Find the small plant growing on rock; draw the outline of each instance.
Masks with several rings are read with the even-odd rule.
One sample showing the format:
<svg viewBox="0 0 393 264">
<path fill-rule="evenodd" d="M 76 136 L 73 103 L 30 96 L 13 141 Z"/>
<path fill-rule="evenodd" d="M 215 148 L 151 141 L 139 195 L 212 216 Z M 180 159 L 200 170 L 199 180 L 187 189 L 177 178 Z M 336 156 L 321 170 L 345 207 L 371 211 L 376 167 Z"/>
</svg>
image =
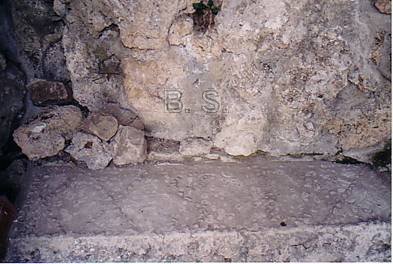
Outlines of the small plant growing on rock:
<svg viewBox="0 0 393 264">
<path fill-rule="evenodd" d="M 212 0 L 205 1 L 201 0 L 201 1 L 197 3 L 193 3 L 193 7 L 195 11 L 193 15 L 194 26 L 197 31 L 201 31 L 204 32 L 210 28 L 214 25 L 214 19 L 221 9 L 221 3 L 217 4 Z"/>
</svg>

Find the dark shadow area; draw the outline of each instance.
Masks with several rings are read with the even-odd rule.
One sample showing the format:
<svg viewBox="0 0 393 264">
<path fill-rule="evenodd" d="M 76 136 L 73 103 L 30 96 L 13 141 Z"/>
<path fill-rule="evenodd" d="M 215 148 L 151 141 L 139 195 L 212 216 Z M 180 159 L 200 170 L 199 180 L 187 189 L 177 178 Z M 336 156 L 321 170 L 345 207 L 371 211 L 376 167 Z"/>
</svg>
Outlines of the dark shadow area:
<svg viewBox="0 0 393 264">
<path fill-rule="evenodd" d="M 27 163 L 23 154 L 13 140 L 12 133 L 20 124 L 25 111 L 24 106 L 26 75 L 23 70 L 18 56 L 17 43 L 13 23 L 11 2 L 8 0 L 0 0 L 0 261 L 4 258 L 6 254 L 8 239 L 8 234 L 17 212 L 16 207 L 22 187 L 25 181 Z"/>
<path fill-rule="evenodd" d="M 375 154 L 372 159 L 373 165 L 378 168 L 379 167 L 389 167 L 387 166 L 391 165 L 391 158 L 392 154 L 391 147 L 391 141 L 389 141 L 385 146 L 383 150 L 382 151 Z"/>
</svg>

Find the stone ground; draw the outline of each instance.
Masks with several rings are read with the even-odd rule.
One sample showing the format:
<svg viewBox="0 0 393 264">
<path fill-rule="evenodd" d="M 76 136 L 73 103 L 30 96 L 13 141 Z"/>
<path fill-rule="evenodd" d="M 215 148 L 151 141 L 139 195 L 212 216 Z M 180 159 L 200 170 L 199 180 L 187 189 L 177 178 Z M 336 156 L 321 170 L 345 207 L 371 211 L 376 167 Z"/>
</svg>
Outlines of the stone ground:
<svg viewBox="0 0 393 264">
<path fill-rule="evenodd" d="M 108 168 L 98 171 L 88 171 L 69 164 L 46 164 L 32 169 L 32 183 L 26 201 L 12 230 L 7 261 L 59 262 L 94 261 L 391 261 L 391 187 L 389 175 L 378 173 L 363 165 L 349 165 L 318 161 L 270 161 L 254 158 L 240 163 L 225 163 L 216 161 L 175 163 L 150 163 L 138 166 L 122 168 Z"/>
</svg>

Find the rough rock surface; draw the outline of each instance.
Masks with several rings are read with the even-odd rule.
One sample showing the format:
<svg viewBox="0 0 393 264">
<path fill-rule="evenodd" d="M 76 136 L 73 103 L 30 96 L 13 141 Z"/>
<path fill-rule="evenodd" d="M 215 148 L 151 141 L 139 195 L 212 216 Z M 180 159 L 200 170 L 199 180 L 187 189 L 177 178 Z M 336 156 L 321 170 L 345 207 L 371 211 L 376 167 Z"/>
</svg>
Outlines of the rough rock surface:
<svg viewBox="0 0 393 264">
<path fill-rule="evenodd" d="M 103 113 L 113 115 L 118 121 L 120 125 L 134 127 L 141 130 L 144 130 L 144 126 L 143 122 L 137 114 L 135 112 L 137 111 L 121 107 L 119 103 L 108 103 L 106 104 L 100 108 L 100 112 Z"/>
<path fill-rule="evenodd" d="M 23 126 L 17 129 L 14 133 L 14 140 L 18 145 L 21 149 L 24 154 L 31 160 L 35 160 L 39 159 L 53 156 L 57 155 L 60 151 L 64 149 L 65 145 L 65 140 L 63 136 L 56 131 L 52 131 L 47 129 L 47 124 L 40 122 L 35 122 L 27 126 Z"/>
<path fill-rule="evenodd" d="M 83 133 L 79 132 L 74 135 L 72 139 L 71 145 L 64 150 L 71 155 L 75 160 L 81 161 L 85 163 L 89 169 L 96 170 L 103 169 L 108 166 L 108 165 L 112 159 L 113 151 L 112 146 L 105 142 L 102 142 L 98 137 Z"/>
<path fill-rule="evenodd" d="M 324 162 L 283 162 L 248 159 L 241 163 L 208 162 L 204 163 L 167 163 L 149 164 L 123 168 L 107 168 L 101 171 L 88 171 L 72 166 L 44 166 L 33 168 L 32 185 L 25 204 L 20 213 L 11 236 L 8 261 L 54 262 L 173 261 L 344 261 L 391 261 L 391 194 L 389 176 L 377 174 L 365 165 L 347 165 Z"/>
<path fill-rule="evenodd" d="M 39 117 L 28 124 L 21 126 L 13 132 L 14 140 L 22 150 L 22 152 L 28 156 L 28 158 L 33 160 L 53 156 L 55 155 L 65 147 L 65 140 L 70 139 L 81 123 L 82 119 L 82 114 L 78 107 L 72 106 L 66 106 L 60 107 L 56 106 L 48 109 L 39 116 Z"/>
<path fill-rule="evenodd" d="M 195 138 L 191 138 L 185 140 L 181 142 L 179 151 L 182 155 L 187 156 L 199 156 L 207 154 L 209 154 L 212 146 L 212 142 L 202 139 Z"/>
<path fill-rule="evenodd" d="M 53 1 L 41 0 L 32 0 L 28 1 L 22 0 L 12 0 L 12 14 L 16 37 L 16 42 L 18 49 L 18 59 L 23 65 L 27 80 L 27 82 L 31 81 L 35 78 L 66 82 L 70 80 L 69 74 L 66 65 L 62 44 L 62 35 L 64 24 L 60 17 L 53 10 Z"/>
<path fill-rule="evenodd" d="M 386 14 L 391 14 L 391 0 L 376 0 L 375 2 L 375 6 L 381 13 Z"/>
<path fill-rule="evenodd" d="M 30 92 L 32 102 L 36 105 L 45 105 L 51 103 L 64 103 L 70 100 L 71 96 L 67 90 L 64 84 L 60 82 L 54 82 L 40 79 L 36 79 L 28 84 L 27 88 Z"/>
<path fill-rule="evenodd" d="M 172 140 L 168 140 L 150 137 L 149 139 L 148 137 L 148 160 L 163 161 L 169 161 L 167 160 L 178 161 L 183 160 L 183 158 L 179 151 L 180 147 L 180 142 Z"/>
<path fill-rule="evenodd" d="M 62 33 L 64 24 L 60 17 L 54 13 L 52 7 L 53 1 L 43 0 L 2 0 L 0 4 L 0 48 L 1 52 L 0 59 L 1 68 L 0 79 L 0 156 L 16 151 L 13 146 L 12 137 L 13 130 L 23 122 L 36 115 L 39 110 L 31 104 L 28 94 L 25 94 L 26 90 L 26 85 L 35 78 L 45 79 L 64 82 L 70 89 L 69 74 L 65 62 L 62 44 Z"/>
<path fill-rule="evenodd" d="M 134 127 L 120 126 L 118 132 L 113 140 L 114 152 L 113 163 L 118 166 L 132 164 L 140 163 L 146 160 L 147 154 L 147 144 L 144 133 L 143 131 L 135 128 Z"/>
<path fill-rule="evenodd" d="M 36 122 L 42 122 L 46 124 L 49 130 L 54 130 L 58 132 L 63 135 L 66 139 L 70 139 L 73 133 L 78 129 L 81 124 L 83 117 L 81 110 L 75 106 L 67 105 L 69 106 L 56 106 L 48 108 L 47 110 L 40 114 Z"/>
<path fill-rule="evenodd" d="M 109 141 L 116 133 L 119 125 L 117 119 L 111 115 L 99 113 L 91 113 L 87 119 L 85 121 L 83 126 L 86 131 L 95 135 L 101 139 L 105 141 Z"/>
<path fill-rule="evenodd" d="M 118 121 L 120 125 L 126 126 L 130 126 L 137 118 L 137 117 L 136 113 L 129 109 L 122 108 L 118 103 L 109 103 L 104 105 L 104 106 L 100 108 L 100 112 L 107 114 L 113 115 Z"/>
<path fill-rule="evenodd" d="M 191 20 L 194 0 L 133 2 L 122 0 L 72 1 L 56 1 L 59 12 L 65 14 L 67 23 L 63 38 L 63 43 L 76 99 L 94 111 L 106 102 L 117 102 L 126 108 L 135 108 L 142 119 L 150 136 L 179 141 L 192 137 L 212 139 L 214 145 L 233 155 L 249 155 L 259 150 L 276 155 L 314 153 L 333 155 L 339 153 L 369 161 L 370 153 L 382 148 L 390 137 L 391 123 L 391 86 L 390 61 L 391 17 L 380 13 L 369 0 L 341 1 L 230 0 L 224 1 L 212 28 L 203 33 L 195 31 Z M 114 65 L 119 62 L 122 73 Z M 375 53 L 380 60 L 373 60 Z"/>
</svg>

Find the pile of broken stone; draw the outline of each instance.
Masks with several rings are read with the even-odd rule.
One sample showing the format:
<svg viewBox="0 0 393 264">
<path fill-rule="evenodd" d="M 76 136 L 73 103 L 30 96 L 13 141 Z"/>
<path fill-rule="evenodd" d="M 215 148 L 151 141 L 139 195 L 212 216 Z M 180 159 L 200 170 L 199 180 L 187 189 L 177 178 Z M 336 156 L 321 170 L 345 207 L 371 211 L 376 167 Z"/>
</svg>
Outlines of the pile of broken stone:
<svg viewBox="0 0 393 264">
<path fill-rule="evenodd" d="M 131 110 L 123 108 L 117 103 L 109 103 L 105 105 L 97 112 L 91 112 L 85 115 L 77 105 L 67 104 L 71 102 L 72 95 L 67 90 L 63 83 L 43 80 L 33 80 L 28 86 L 33 104 L 42 107 L 36 116 L 14 131 L 14 140 L 28 158 L 34 160 L 55 156 L 64 152 L 70 154 L 73 159 L 86 164 L 89 169 L 96 170 L 106 168 L 111 162 L 119 166 L 143 162 L 146 158 L 146 151 L 147 147 L 143 124 L 139 117 Z"/>
</svg>

